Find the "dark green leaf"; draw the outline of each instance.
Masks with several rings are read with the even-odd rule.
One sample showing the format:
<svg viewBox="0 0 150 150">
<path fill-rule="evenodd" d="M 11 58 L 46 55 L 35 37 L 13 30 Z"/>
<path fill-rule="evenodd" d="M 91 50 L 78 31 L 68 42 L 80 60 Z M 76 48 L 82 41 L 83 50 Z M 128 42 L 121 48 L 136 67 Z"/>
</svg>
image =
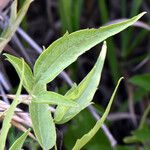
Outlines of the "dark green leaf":
<svg viewBox="0 0 150 150">
<path fill-rule="evenodd" d="M 150 81 L 150 74 L 145 74 L 141 75 L 137 75 L 130 78 L 129 81 L 133 84 L 138 86 L 146 90 L 150 91 L 150 83 L 149 85 Z"/>
<path fill-rule="evenodd" d="M 26 138 L 28 136 L 29 130 L 28 130 L 20 136 L 14 143 L 10 148 L 9 150 L 21 150 L 21 149 Z"/>
</svg>

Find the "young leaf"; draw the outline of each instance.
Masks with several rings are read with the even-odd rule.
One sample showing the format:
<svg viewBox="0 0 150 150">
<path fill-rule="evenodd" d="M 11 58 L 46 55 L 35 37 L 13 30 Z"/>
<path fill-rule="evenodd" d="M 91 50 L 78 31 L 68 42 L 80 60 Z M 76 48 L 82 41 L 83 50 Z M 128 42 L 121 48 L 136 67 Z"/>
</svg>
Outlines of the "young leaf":
<svg viewBox="0 0 150 150">
<path fill-rule="evenodd" d="M 29 130 L 28 130 L 20 136 L 13 144 L 10 148 L 9 150 L 21 150 L 21 149 L 26 138 L 28 136 Z"/>
<path fill-rule="evenodd" d="M 116 87 L 107 106 L 107 107 L 101 119 L 97 121 L 97 122 L 93 128 L 86 134 L 80 139 L 78 139 L 76 143 L 75 144 L 75 145 L 72 150 L 79 150 L 89 142 L 94 136 L 100 128 L 104 122 L 109 112 L 113 101 L 119 85 L 121 81 L 123 78 L 120 78 Z"/>
<path fill-rule="evenodd" d="M 79 104 L 79 108 L 77 109 L 73 107 L 72 108 L 60 106 L 57 107 L 55 114 L 55 122 L 61 124 L 66 122 L 73 118 L 76 115 L 82 110 L 88 106 L 89 104 L 90 106 L 91 100 L 92 100 L 95 93 L 101 77 L 102 70 L 104 63 L 104 62 L 106 55 L 106 43 L 105 41 L 102 47 L 102 50 L 98 59 L 95 65 L 91 71 L 89 73 L 77 87 L 72 90 L 68 93 L 67 93 L 66 97 L 72 99 L 73 99 Z"/>
<path fill-rule="evenodd" d="M 34 95 L 36 96 L 32 99 L 32 103 L 33 102 L 41 104 L 45 104 L 58 105 L 73 107 L 78 107 L 78 104 L 75 102 L 71 100 L 68 100 L 67 97 L 61 95 L 54 92 L 46 91 L 41 92 L 40 94 Z"/>
<path fill-rule="evenodd" d="M 33 1 L 31 0 L 26 0 L 23 5 L 22 7 L 16 15 L 17 0 L 15 0 L 12 5 L 11 12 L 12 10 L 11 15 L 10 22 L 8 26 L 2 33 L 0 39 L 1 37 L 0 42 L 0 54 L 6 45 L 11 39 L 11 38 L 17 29 L 22 20 L 26 13 L 29 7 L 31 2 Z"/>
<path fill-rule="evenodd" d="M 38 104 L 31 102 L 30 106 L 29 104 L 29 109 L 32 122 L 34 131 L 38 141 L 42 148 L 45 150 L 51 149 L 55 144 L 56 142 L 56 136 L 55 125 L 52 118 L 51 113 L 49 109 L 49 105 L 45 104 Z"/>
<path fill-rule="evenodd" d="M 24 74 L 25 72 L 23 83 L 23 85 L 28 92 L 30 93 L 33 87 L 34 82 L 34 78 L 31 70 L 27 63 L 25 63 L 24 70 L 25 68 Z M 19 76 L 20 77 L 21 77 L 22 67 L 22 61 L 21 59 L 14 56 L 8 54 L 4 54 L 7 58 L 8 61 L 13 65 L 17 72 Z"/>
<path fill-rule="evenodd" d="M 36 83 L 40 82 L 43 83 L 47 83 L 51 81 L 61 72 L 68 66 L 72 63 L 82 54 L 91 48 L 109 37 L 114 35 L 118 33 L 128 27 L 134 23 L 146 13 L 144 12 L 126 21 L 125 21 L 111 25 L 102 27 L 98 29 L 86 29 L 75 32 L 64 36 L 53 43 L 40 55 L 36 62 L 34 67 L 34 71 Z"/>
<path fill-rule="evenodd" d="M 24 61 L 22 61 L 22 67 L 21 65 L 22 70 L 21 75 L 21 80 L 17 91 L 16 96 L 10 107 L 6 113 L 5 117 L 3 121 L 2 127 L 0 135 L 0 150 L 4 150 L 5 146 L 5 144 L 8 132 L 11 125 L 10 122 L 11 124 L 11 120 L 13 116 L 16 106 L 19 104 L 19 100 L 18 99 L 21 92 L 23 82 L 24 76 Z"/>
</svg>

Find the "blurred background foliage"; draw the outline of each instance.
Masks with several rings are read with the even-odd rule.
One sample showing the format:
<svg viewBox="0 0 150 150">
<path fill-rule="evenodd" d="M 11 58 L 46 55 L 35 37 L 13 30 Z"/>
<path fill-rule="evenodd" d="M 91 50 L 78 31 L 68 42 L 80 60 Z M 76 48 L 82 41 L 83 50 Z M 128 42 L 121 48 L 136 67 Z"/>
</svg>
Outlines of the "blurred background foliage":
<svg viewBox="0 0 150 150">
<path fill-rule="evenodd" d="M 107 60 L 105 64 L 101 81 L 101 85 L 98 89 L 93 101 L 95 102 L 94 106 L 100 116 L 103 112 L 106 106 L 117 80 L 122 76 L 126 78 L 121 86 L 109 116 L 108 117 L 106 124 L 117 143 L 115 149 L 120 150 L 141 149 L 139 148 L 150 149 L 150 120 L 149 116 L 150 106 L 150 42 L 149 37 L 150 25 L 150 1 L 148 0 L 66 0 L 35 0 L 31 5 L 25 18 L 7 46 L 5 47 L 3 52 L 7 52 L 17 56 L 22 56 L 32 67 L 42 48 L 49 46 L 54 40 L 55 40 L 62 36 L 67 30 L 69 33 L 86 28 L 96 28 L 120 21 L 120 20 L 129 18 L 143 11 L 147 11 L 147 14 L 139 21 L 131 27 L 116 36 L 107 40 L 108 48 Z M 59 148 L 70 150 L 77 138 L 84 134 L 91 129 L 96 121 L 92 114 L 88 110 L 84 110 L 70 122 L 63 126 L 58 126 L 58 142 Z M 92 67 L 99 53 L 100 45 L 98 45 L 91 51 L 82 56 L 66 70 L 67 73 L 74 82 L 79 83 Z M 19 81 L 17 75 L 12 67 L 5 61 L 3 56 L 0 56 L 0 92 L 4 101 L 9 102 L 5 94 L 15 92 Z M 100 130 L 89 144 L 85 148 L 85 150 L 105 150 L 112 149 L 111 145 L 104 132 Z M 61 75 L 48 85 L 48 89 L 57 91 L 63 94 L 70 88 Z M 9 10 L 11 3 L 4 8 L 0 8 L 0 14 L 4 19 L 0 20 L 1 33 L 6 26 L 7 26 L 9 17 Z M 12 128 L 8 141 L 11 143 L 20 135 L 16 129 Z M 25 147 L 29 149 L 38 149 L 38 144 L 29 138 Z M 23 5 L 24 0 L 19 0 L 19 8 Z M 23 110 L 27 111 L 26 107 L 20 106 Z"/>
</svg>

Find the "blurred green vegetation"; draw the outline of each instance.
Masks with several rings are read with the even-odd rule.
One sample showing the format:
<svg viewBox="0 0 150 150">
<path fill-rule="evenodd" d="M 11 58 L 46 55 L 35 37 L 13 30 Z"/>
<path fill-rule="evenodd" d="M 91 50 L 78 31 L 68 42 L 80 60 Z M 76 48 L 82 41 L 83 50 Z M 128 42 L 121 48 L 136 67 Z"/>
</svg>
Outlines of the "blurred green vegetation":
<svg viewBox="0 0 150 150">
<path fill-rule="evenodd" d="M 147 114 L 146 116 L 143 127 L 139 129 L 139 126 L 142 114 L 143 114 L 147 111 L 146 106 L 150 105 L 149 99 L 150 85 L 150 79 L 149 60 L 149 31 L 142 26 L 138 28 L 134 26 L 128 29 L 120 34 L 116 37 L 110 38 L 107 41 L 108 46 L 107 67 L 108 77 L 111 77 L 108 82 L 104 83 L 106 87 L 110 87 L 110 89 L 106 88 L 105 93 L 113 87 L 121 76 L 125 76 L 125 81 L 124 85 L 121 89 L 119 96 L 117 98 L 117 103 L 112 110 L 114 112 L 130 112 L 129 105 L 130 94 L 128 90 L 128 85 L 132 87 L 131 96 L 132 94 L 133 107 L 137 112 L 137 116 L 141 116 L 137 119 L 138 124 L 131 133 L 132 133 L 132 137 L 126 137 L 128 138 L 117 145 L 116 150 L 134 150 L 143 146 L 147 150 L 150 148 L 149 142 L 150 136 L 150 132 L 149 123 L 147 122 L 148 116 Z M 96 18 L 98 25 L 93 22 L 91 26 L 96 27 L 102 26 L 106 24 L 119 18 L 128 18 L 138 14 L 145 9 L 142 7 L 145 2 L 149 5 L 149 1 L 135 0 L 120 0 L 116 7 L 112 6 L 116 1 L 106 0 L 94 0 L 96 1 L 88 0 L 57 0 L 57 9 L 59 13 L 59 20 L 61 25 L 61 29 L 60 33 L 63 34 L 67 31 L 70 33 L 80 29 L 86 27 L 86 19 L 90 13 L 94 13 L 96 9 L 98 13 L 92 18 Z M 78 116 L 73 119 L 73 121 L 67 124 L 66 131 L 64 134 L 64 147 L 68 150 L 73 146 L 77 138 L 81 137 L 85 133 L 95 124 L 95 120 L 89 111 L 83 110 Z M 103 150 L 107 150 L 111 149 L 110 143 L 109 143 L 102 130 L 100 130 L 89 144 L 88 143 L 84 150 L 97 150 L 101 149 Z M 77 79 L 78 69 L 80 64 L 74 63 L 70 68 L 69 72 L 74 82 L 81 79 Z M 14 128 L 12 128 L 9 134 L 9 139 L 11 145 L 14 141 L 20 134 L 20 133 L 14 136 Z M 38 144 L 33 142 L 29 137 L 26 142 L 27 147 L 34 147 L 31 149 L 37 149 Z M 56 88 L 60 93 L 64 93 L 69 88 L 65 83 L 60 86 Z M 21 25 L 24 30 L 27 31 L 29 27 L 27 18 L 26 16 Z M 98 105 L 98 110 L 102 115 L 103 111 L 102 98 L 100 101 L 96 101 L 96 105 Z M 147 57 L 148 59 L 147 63 L 136 69 Z M 144 21 L 149 26 L 149 18 L 145 16 Z M 25 47 L 28 47 L 25 41 L 23 41 Z M 22 6 L 23 0 L 18 2 Z M 107 125 L 111 127 L 112 123 L 111 124 L 107 122 Z M 93 7 L 91 11 L 89 11 L 90 7 Z M 100 99 L 99 97 L 94 99 Z M 98 50 L 97 46 L 95 49 Z M 86 12 L 90 12 L 89 14 Z"/>
</svg>

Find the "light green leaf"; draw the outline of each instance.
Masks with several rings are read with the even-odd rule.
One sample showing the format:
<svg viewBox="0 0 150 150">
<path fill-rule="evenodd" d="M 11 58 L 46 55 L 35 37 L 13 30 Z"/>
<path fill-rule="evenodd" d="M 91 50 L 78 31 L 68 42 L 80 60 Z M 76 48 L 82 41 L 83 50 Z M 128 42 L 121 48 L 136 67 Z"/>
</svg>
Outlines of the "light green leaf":
<svg viewBox="0 0 150 150">
<path fill-rule="evenodd" d="M 21 80 L 17 91 L 16 96 L 11 105 L 10 106 L 10 107 L 7 111 L 5 117 L 3 121 L 2 127 L 0 135 L 0 150 L 4 150 L 5 146 L 5 144 L 7 136 L 9 129 L 11 126 L 11 122 L 15 109 L 19 103 L 19 96 L 21 93 L 22 87 L 24 76 L 24 62 L 22 59 L 22 64 L 21 68 L 22 68 L 21 76 Z"/>
<path fill-rule="evenodd" d="M 79 150 L 89 142 L 94 136 L 100 128 L 104 122 L 111 108 L 113 101 L 119 85 L 121 81 L 123 78 L 120 78 L 116 87 L 107 106 L 107 108 L 106 108 L 104 113 L 101 119 L 97 121 L 97 122 L 93 128 L 86 134 L 80 139 L 78 139 L 76 143 L 75 144 L 75 145 L 72 150 Z"/>
<path fill-rule="evenodd" d="M 73 99 L 79 104 L 79 108 L 77 109 L 73 107 L 72 108 L 60 106 L 57 107 L 55 114 L 55 118 L 54 118 L 56 123 L 61 124 L 66 122 L 73 118 L 76 115 L 82 110 L 88 106 L 89 105 L 90 105 L 94 95 L 96 91 L 100 80 L 103 67 L 105 58 L 106 56 L 106 51 L 107 47 L 105 41 L 102 47 L 102 50 L 98 59 L 94 67 L 93 68 L 88 74 L 77 87 L 74 88 L 74 90 L 69 91 L 66 95 L 67 98 Z"/>
<path fill-rule="evenodd" d="M 2 33 L 0 39 L 0 54 L 6 45 L 11 39 L 11 38 L 14 34 L 20 24 L 28 9 L 32 0 L 26 0 L 21 8 L 17 14 L 16 15 L 17 4 L 17 0 L 15 0 L 12 5 L 11 10 L 11 16 L 10 21 L 8 26 Z"/>
<path fill-rule="evenodd" d="M 64 96 L 56 93 L 54 92 L 46 91 L 41 92 L 40 94 L 36 94 L 34 98 L 33 97 L 32 102 L 40 104 L 44 104 L 59 105 L 73 107 L 78 107 L 78 104 L 75 102 L 71 100 L 67 99 L 68 98 Z"/>
<path fill-rule="evenodd" d="M 96 121 L 92 114 L 86 109 L 85 109 L 81 112 L 75 117 L 72 120 L 68 125 L 67 123 L 67 129 L 64 135 L 63 139 L 64 145 L 66 150 L 71 150 L 74 145 L 76 140 L 81 137 L 86 133 L 95 125 Z M 111 146 L 109 142 L 109 141 L 102 130 L 99 130 L 95 136 L 93 138 L 83 149 L 86 150 L 111 150 Z"/>
<path fill-rule="evenodd" d="M 29 109 L 32 122 L 34 131 L 38 141 L 41 146 L 44 150 L 48 150 L 52 148 L 55 145 L 56 141 L 56 136 L 55 125 L 52 118 L 51 113 L 49 109 L 49 105 L 47 104 L 38 104 L 31 102 L 30 106 L 29 104 Z"/>
<path fill-rule="evenodd" d="M 53 43 L 40 55 L 36 62 L 34 67 L 34 71 L 36 82 L 36 83 L 40 82 L 45 83 L 47 83 L 51 81 L 68 66 L 72 63 L 82 54 L 91 48 L 109 37 L 114 35 L 118 33 L 128 27 L 134 23 L 146 13 L 144 12 L 140 14 L 126 21 L 125 21 L 111 25 L 102 27 L 98 29 L 86 29 L 75 32 L 64 36 Z"/>
<path fill-rule="evenodd" d="M 56 123 L 57 121 L 57 123 L 61 121 L 63 117 L 70 107 L 66 107 L 58 105 L 56 108 L 54 115 L 54 119 Z M 74 91 L 78 91 L 76 90 L 77 86 L 74 82 L 74 84 L 70 90 L 65 94 L 66 98 L 68 95 L 72 95 L 71 96 L 74 101 L 77 97 L 77 96 Z"/>
<path fill-rule="evenodd" d="M 49 105 L 47 104 L 39 104 L 32 101 L 38 101 L 34 98 L 40 93 L 41 95 L 41 93 L 46 92 L 46 86 L 42 84 L 41 85 L 39 84 L 38 86 L 34 87 L 32 98 L 31 104 L 29 106 L 29 110 L 32 122 L 34 132 L 39 143 L 41 147 L 45 150 L 51 149 L 55 144 L 56 142 L 56 134 L 55 125 L 49 109 Z M 44 98 L 42 97 L 42 99 L 37 100 L 40 101 Z"/>
<path fill-rule="evenodd" d="M 20 136 L 13 144 L 10 148 L 9 150 L 21 150 L 22 147 L 24 142 L 28 135 L 29 131 L 28 129 L 27 131 Z"/>
<path fill-rule="evenodd" d="M 25 67 L 24 70 L 25 68 L 24 74 L 25 72 L 23 83 L 23 85 L 28 92 L 30 93 L 32 89 L 34 82 L 34 78 L 31 70 L 27 63 L 25 63 Z M 22 67 L 22 61 L 21 59 L 14 56 L 8 54 L 4 54 L 7 58 L 8 61 L 13 65 L 17 72 L 19 76 L 20 77 L 21 77 Z"/>
<path fill-rule="evenodd" d="M 140 75 L 137 75 L 130 78 L 129 81 L 133 84 L 138 86 L 148 91 L 150 91 L 150 83 L 149 85 L 150 81 L 150 74 L 144 74 Z"/>
</svg>

